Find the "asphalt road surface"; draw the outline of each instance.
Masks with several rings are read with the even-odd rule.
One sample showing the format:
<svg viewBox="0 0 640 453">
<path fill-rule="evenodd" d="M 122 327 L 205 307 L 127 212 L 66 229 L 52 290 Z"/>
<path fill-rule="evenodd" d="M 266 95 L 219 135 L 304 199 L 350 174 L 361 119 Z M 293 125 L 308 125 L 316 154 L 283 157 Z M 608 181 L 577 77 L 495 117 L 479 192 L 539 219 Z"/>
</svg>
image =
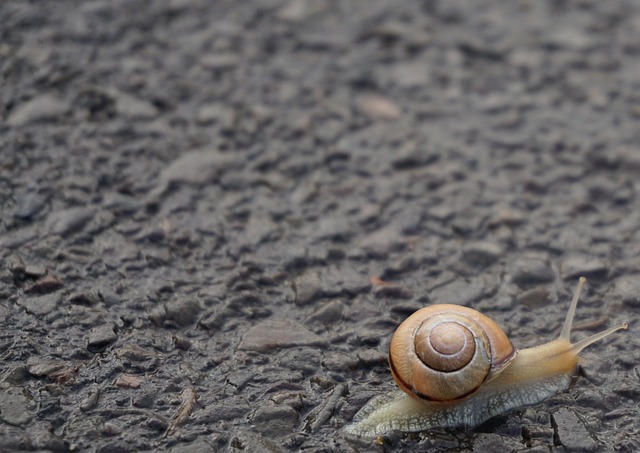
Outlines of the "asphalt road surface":
<svg viewBox="0 0 640 453">
<path fill-rule="evenodd" d="M 483 452 L 640 451 L 640 258 L 640 1 L 578 1 L 206 0 L 140 0 L 48 1 L 2 0 L 0 8 L 0 451 L 104 452 L 163 451 L 176 452 Z M 473 429 L 443 429 L 366 439 L 345 434 L 343 428 L 369 399 L 394 389 L 386 352 L 394 328 L 413 311 L 431 303 L 458 303 L 477 309 L 498 321 L 517 348 L 533 346 L 557 337 L 576 282 L 582 274 L 588 278 L 572 337 L 577 339 L 627 320 L 632 326 L 586 349 L 570 388 L 536 406 L 514 410 Z"/>
</svg>

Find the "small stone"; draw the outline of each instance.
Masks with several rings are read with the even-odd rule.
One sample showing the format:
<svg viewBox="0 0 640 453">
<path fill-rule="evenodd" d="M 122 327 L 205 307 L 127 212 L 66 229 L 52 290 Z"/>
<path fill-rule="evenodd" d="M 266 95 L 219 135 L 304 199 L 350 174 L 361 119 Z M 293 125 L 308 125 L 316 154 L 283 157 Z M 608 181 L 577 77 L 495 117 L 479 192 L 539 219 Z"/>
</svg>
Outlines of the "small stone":
<svg viewBox="0 0 640 453">
<path fill-rule="evenodd" d="M 16 205 L 13 213 L 13 217 L 24 220 L 28 220 L 32 218 L 37 214 L 45 207 L 48 200 L 47 196 L 36 191 L 29 190 L 16 192 L 15 197 Z"/>
<path fill-rule="evenodd" d="M 26 276 L 38 278 L 43 276 L 47 274 L 47 269 L 44 265 L 38 264 L 29 264 L 25 267 L 24 272 Z"/>
<path fill-rule="evenodd" d="M 95 386 L 90 387 L 87 394 L 80 402 L 79 407 L 81 411 L 85 412 L 94 408 L 97 404 L 100 398 L 101 393 L 100 389 L 97 385 L 93 385 Z"/>
<path fill-rule="evenodd" d="M 210 439 L 198 439 L 190 443 L 183 443 L 173 446 L 169 448 L 168 453 L 209 453 L 213 452 L 222 451 L 222 448 L 216 448 Z"/>
<path fill-rule="evenodd" d="M 100 295 L 96 292 L 85 291 L 83 292 L 79 292 L 74 294 L 69 297 L 69 303 L 76 304 L 88 306 L 92 306 L 97 305 L 100 301 Z"/>
<path fill-rule="evenodd" d="M 531 289 L 525 291 L 517 296 L 516 300 L 519 305 L 524 305 L 531 309 L 539 308 L 548 305 L 551 301 L 551 297 L 549 289 L 539 286 L 538 286 Z"/>
<path fill-rule="evenodd" d="M 406 239 L 401 236 L 398 227 L 394 225 L 390 225 L 363 236 L 359 243 L 360 248 L 372 255 L 378 257 L 383 257 L 395 249 L 400 249 L 406 245 Z"/>
<path fill-rule="evenodd" d="M 352 354 L 341 352 L 329 352 L 325 354 L 321 364 L 330 371 L 341 372 L 353 370 L 357 369 L 359 365 L 358 357 Z"/>
<path fill-rule="evenodd" d="M 601 451 L 601 447 L 592 437 L 589 431 L 582 420 L 573 412 L 566 408 L 562 408 L 553 413 L 554 426 L 557 426 L 556 430 L 559 441 L 567 451 L 578 451 L 582 452 L 595 451 Z"/>
<path fill-rule="evenodd" d="M 479 433 L 474 436 L 472 443 L 473 451 L 482 452 L 497 452 L 516 451 L 522 446 L 521 441 L 513 437 L 492 433 Z"/>
<path fill-rule="evenodd" d="M 239 55 L 234 53 L 223 53 L 225 54 L 215 53 L 217 54 L 207 55 L 201 56 L 200 63 L 204 68 L 216 71 L 219 71 L 232 69 L 238 65 L 240 61 Z"/>
<path fill-rule="evenodd" d="M 115 333 L 113 325 L 106 325 L 104 326 L 94 327 L 90 332 L 87 344 L 87 349 L 93 353 L 98 353 L 104 351 L 109 346 L 117 341 L 118 335 Z"/>
<path fill-rule="evenodd" d="M 294 429 L 298 422 L 298 412 L 294 409 L 287 405 L 281 404 L 277 404 L 270 402 L 266 402 L 258 407 L 252 418 L 253 423 L 256 431 L 262 434 L 268 434 L 269 437 L 276 436 L 284 436 L 294 431 Z"/>
<path fill-rule="evenodd" d="M 385 366 L 387 362 L 387 356 L 376 349 L 371 348 L 365 349 L 358 352 L 357 356 L 362 366 L 366 368 L 371 368 L 377 366 Z"/>
<path fill-rule="evenodd" d="M 141 201 L 133 197 L 118 193 L 109 193 L 104 196 L 102 206 L 106 209 L 118 213 L 135 213 L 141 209 Z"/>
<path fill-rule="evenodd" d="M 25 294 L 45 294 L 53 292 L 62 287 L 62 283 L 56 276 L 48 274 L 38 280 L 24 289 Z"/>
<path fill-rule="evenodd" d="M 396 119 L 400 116 L 401 112 L 400 108 L 392 101 L 386 97 L 374 94 L 367 94 L 361 95 L 356 99 L 356 105 L 359 111 L 371 120 L 392 120 Z"/>
<path fill-rule="evenodd" d="M 133 362 L 142 362 L 150 360 L 156 358 L 156 354 L 135 344 L 126 344 L 118 349 L 114 354 L 119 358 L 123 358 Z"/>
<path fill-rule="evenodd" d="M 132 402 L 133 406 L 137 407 L 142 408 L 148 409 L 153 407 L 157 398 L 157 392 L 147 392 L 135 398 Z"/>
<path fill-rule="evenodd" d="M 5 265 L 8 270 L 14 275 L 21 276 L 21 274 L 25 274 L 26 270 L 26 266 L 22 259 L 19 255 L 13 254 L 6 259 Z M 46 268 L 45 271 L 46 274 Z"/>
<path fill-rule="evenodd" d="M 187 338 L 180 335 L 174 334 L 172 337 L 173 342 L 175 347 L 180 350 L 186 351 L 190 349 L 192 345 L 192 341 Z"/>
<path fill-rule="evenodd" d="M 273 349 L 303 346 L 326 346 L 326 341 L 317 335 L 311 332 L 300 324 L 292 320 L 286 319 L 268 319 L 248 329 L 243 336 L 239 346 L 239 350 L 248 350 L 261 352 L 265 352 Z"/>
<path fill-rule="evenodd" d="M 284 451 L 269 439 L 247 430 L 240 430 L 235 432 L 229 442 L 229 446 L 226 451 L 230 453 L 247 453 L 251 452 L 262 453 L 283 453 Z"/>
<path fill-rule="evenodd" d="M 311 314 L 307 320 L 307 322 L 314 322 L 326 325 L 333 325 L 341 319 L 344 309 L 344 304 L 338 300 L 334 300 L 324 304 L 319 307 Z"/>
<path fill-rule="evenodd" d="M 191 299 L 178 299 L 165 304 L 166 318 L 180 327 L 186 327 L 195 324 L 203 308 L 199 301 Z"/>
<path fill-rule="evenodd" d="M 27 362 L 27 369 L 29 373 L 33 376 L 40 377 L 48 376 L 61 370 L 67 366 L 66 362 L 60 360 L 42 359 L 35 357 L 31 357 Z"/>
<path fill-rule="evenodd" d="M 52 213 L 47 220 L 47 223 L 51 232 L 58 235 L 65 236 L 78 231 L 85 227 L 85 226 L 96 214 L 96 209 L 91 207 L 76 207 Z"/>
<path fill-rule="evenodd" d="M 462 255 L 463 260 L 468 264 L 475 267 L 487 267 L 496 262 L 503 255 L 503 248 L 498 244 L 486 241 L 480 241 L 476 242 L 467 243 L 463 248 Z"/>
<path fill-rule="evenodd" d="M 279 20 L 291 22 L 299 22 L 311 16 L 328 8 L 328 4 L 326 0 L 292 0 L 281 7 L 277 14 Z"/>
<path fill-rule="evenodd" d="M 589 278 L 598 278 L 605 277 L 609 272 L 609 266 L 599 258 L 587 256 L 572 256 L 564 260 L 561 266 L 561 268 L 564 279 L 574 279 L 583 276 Z"/>
<path fill-rule="evenodd" d="M 154 118 L 159 114 L 158 109 L 155 105 L 125 93 L 114 92 L 114 96 L 116 100 L 116 109 L 118 114 L 130 119 L 148 120 Z"/>
<path fill-rule="evenodd" d="M 63 116 L 67 112 L 68 108 L 67 104 L 63 101 L 51 95 L 46 94 L 32 99 L 22 104 L 18 105 L 16 109 L 11 113 L 7 120 L 7 124 L 11 126 L 22 126 L 30 123 L 46 121 L 53 121 Z"/>
<path fill-rule="evenodd" d="M 553 270 L 548 262 L 537 258 L 524 258 L 517 261 L 511 266 L 512 272 L 512 281 L 521 287 L 529 286 L 552 282 L 556 277 Z"/>
<path fill-rule="evenodd" d="M 0 392 L 0 417 L 7 424 L 15 426 L 21 426 L 27 424 L 32 418 L 28 409 L 29 405 L 29 401 L 20 387 L 10 387 L 1 391 Z"/>
<path fill-rule="evenodd" d="M 232 109 L 219 104 L 210 104 L 206 105 L 203 105 L 198 111 L 196 118 L 197 123 L 201 125 L 219 124 L 224 129 L 230 129 L 232 128 L 237 116 L 236 112 Z"/>
<path fill-rule="evenodd" d="M 142 379 L 138 376 L 131 375 L 126 373 L 122 373 L 115 379 L 114 385 L 122 388 L 126 388 L 137 389 L 141 387 Z"/>
<path fill-rule="evenodd" d="M 294 292 L 296 296 L 295 301 L 297 305 L 304 305 L 312 301 L 321 288 L 321 280 L 319 275 L 316 271 L 308 270 L 296 278 L 293 283 Z"/>
<path fill-rule="evenodd" d="M 374 296 L 379 299 L 395 299 L 406 300 L 414 298 L 414 293 L 410 289 L 400 285 L 390 284 L 386 284 L 384 285 L 376 286 L 373 290 Z"/>
<path fill-rule="evenodd" d="M 347 265 L 341 265 L 337 266 L 331 266 L 321 272 L 322 288 L 323 295 L 331 297 L 332 296 L 347 295 L 352 296 L 369 291 L 372 285 L 368 277 L 358 272 L 354 267 Z"/>
<path fill-rule="evenodd" d="M 484 295 L 485 287 L 485 282 L 480 278 L 468 279 L 458 278 L 453 281 L 437 288 L 433 289 L 430 294 L 431 300 L 435 303 L 449 303 L 468 306 L 473 302 L 479 300 Z"/>
<path fill-rule="evenodd" d="M 430 80 L 430 76 L 427 64 L 418 60 L 417 62 L 405 63 L 398 63 L 387 68 L 390 81 L 401 88 L 417 88 L 428 84 Z"/>
<path fill-rule="evenodd" d="M 615 292 L 621 296 L 624 304 L 636 309 L 640 309 L 640 275 L 626 275 L 617 279 L 615 283 Z"/>
<path fill-rule="evenodd" d="M 183 154 L 178 158 L 170 163 L 161 173 L 160 178 L 162 183 L 166 184 L 175 183 L 201 184 L 218 181 L 223 174 L 237 167 L 244 161 L 236 154 L 228 152 L 221 152 L 211 149 L 205 149 L 187 152 Z"/>
<path fill-rule="evenodd" d="M 18 300 L 18 304 L 22 306 L 28 313 L 37 316 L 43 316 L 51 312 L 60 304 L 62 296 L 57 294 L 45 294 L 47 295 L 32 297 L 22 298 Z"/>
<path fill-rule="evenodd" d="M 29 376 L 26 365 L 20 365 L 15 367 L 14 367 L 9 371 L 2 376 L 1 382 L 6 383 L 12 385 L 19 385 L 23 383 Z"/>
</svg>

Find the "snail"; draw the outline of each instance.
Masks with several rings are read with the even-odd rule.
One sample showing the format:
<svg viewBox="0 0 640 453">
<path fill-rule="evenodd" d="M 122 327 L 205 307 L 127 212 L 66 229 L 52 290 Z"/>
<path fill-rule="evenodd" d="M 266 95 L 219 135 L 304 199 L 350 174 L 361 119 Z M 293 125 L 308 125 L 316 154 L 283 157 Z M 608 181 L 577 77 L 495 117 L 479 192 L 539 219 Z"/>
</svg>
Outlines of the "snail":
<svg viewBox="0 0 640 453">
<path fill-rule="evenodd" d="M 618 330 L 628 328 L 628 323 L 622 323 L 572 344 L 570 340 L 570 332 L 580 293 L 586 280 L 581 276 L 558 339 L 535 347 L 520 350 L 516 349 L 501 328 L 490 318 L 470 308 L 448 304 L 434 305 L 418 310 L 403 322 L 393 335 L 389 349 L 389 361 L 392 374 L 400 390 L 371 399 L 355 416 L 352 423 L 345 427 L 347 433 L 363 436 L 383 435 L 392 431 L 417 432 L 434 428 L 457 427 L 472 428 L 494 416 L 524 405 L 534 405 L 559 392 L 567 389 L 579 361 L 578 355 L 584 348 Z"/>
</svg>

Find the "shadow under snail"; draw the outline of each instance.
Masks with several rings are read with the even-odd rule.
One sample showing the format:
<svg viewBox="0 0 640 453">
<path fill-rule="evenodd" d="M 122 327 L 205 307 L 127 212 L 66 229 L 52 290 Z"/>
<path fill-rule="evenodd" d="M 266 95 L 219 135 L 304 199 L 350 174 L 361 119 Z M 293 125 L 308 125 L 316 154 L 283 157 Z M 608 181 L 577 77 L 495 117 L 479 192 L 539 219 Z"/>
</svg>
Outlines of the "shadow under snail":
<svg viewBox="0 0 640 453">
<path fill-rule="evenodd" d="M 524 405 L 534 405 L 559 392 L 567 389 L 579 361 L 578 355 L 584 348 L 618 330 L 628 328 L 628 323 L 623 323 L 574 343 L 570 342 L 570 333 L 577 304 L 585 279 L 581 276 L 558 339 L 535 347 L 517 350 L 499 326 L 488 317 L 470 308 L 448 304 L 434 305 L 418 310 L 403 322 L 395 332 L 390 343 L 389 362 L 394 379 L 400 389 L 372 399 L 355 415 L 352 423 L 344 428 L 347 433 L 363 436 L 376 436 L 394 431 L 417 432 L 434 428 L 455 427 L 474 427 L 492 417 Z"/>
</svg>

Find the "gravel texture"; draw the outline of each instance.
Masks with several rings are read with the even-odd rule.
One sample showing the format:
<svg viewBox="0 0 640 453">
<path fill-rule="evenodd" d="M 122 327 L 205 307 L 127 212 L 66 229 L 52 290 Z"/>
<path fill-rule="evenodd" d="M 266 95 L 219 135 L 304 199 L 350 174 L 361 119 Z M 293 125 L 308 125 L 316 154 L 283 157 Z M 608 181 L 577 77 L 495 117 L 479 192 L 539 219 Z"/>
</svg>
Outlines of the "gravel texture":
<svg viewBox="0 0 640 453">
<path fill-rule="evenodd" d="M 520 1 L 264 0 L 256 1 L 160 0 L 0 1 L 0 368 L 0 451 L 177 452 L 535 451 L 639 451 L 640 401 L 640 127 L 640 3 L 636 1 Z M 589 348 L 571 388 L 539 405 L 496 417 L 474 430 L 437 430 L 421 434 L 358 440 L 341 431 L 368 399 L 394 388 L 386 362 L 386 347 L 397 324 L 414 310 L 432 302 L 460 303 L 481 310 L 498 321 L 519 348 L 555 338 L 579 275 L 588 277 L 574 334 L 576 338 L 626 320 L 632 327 Z"/>
</svg>

